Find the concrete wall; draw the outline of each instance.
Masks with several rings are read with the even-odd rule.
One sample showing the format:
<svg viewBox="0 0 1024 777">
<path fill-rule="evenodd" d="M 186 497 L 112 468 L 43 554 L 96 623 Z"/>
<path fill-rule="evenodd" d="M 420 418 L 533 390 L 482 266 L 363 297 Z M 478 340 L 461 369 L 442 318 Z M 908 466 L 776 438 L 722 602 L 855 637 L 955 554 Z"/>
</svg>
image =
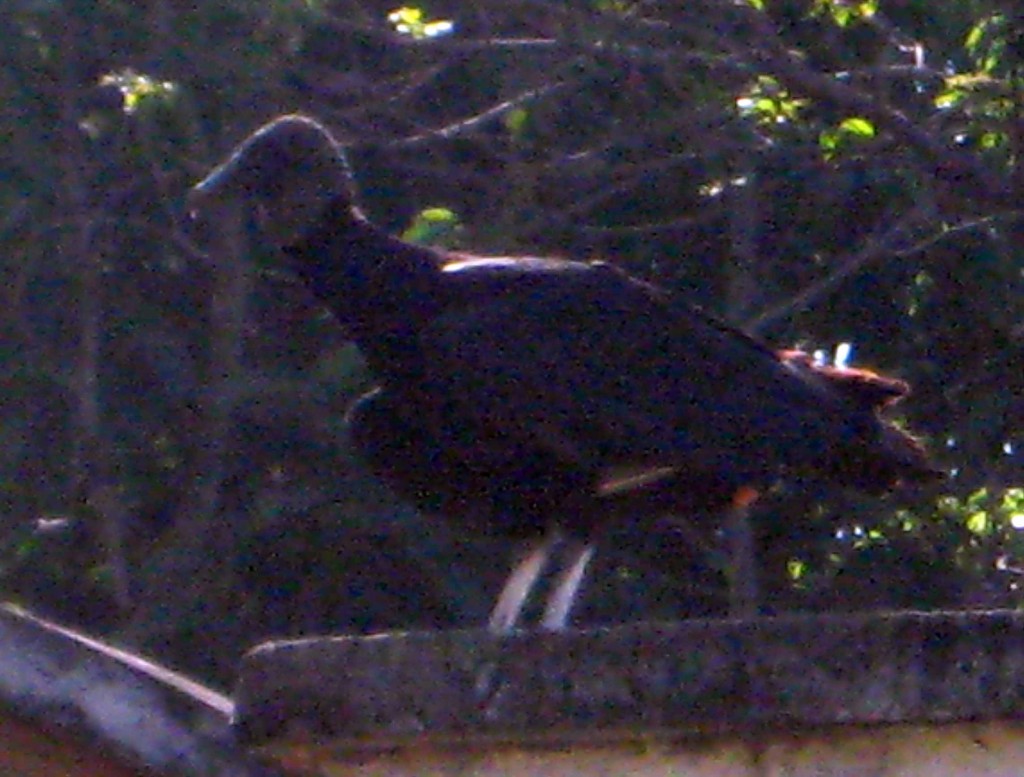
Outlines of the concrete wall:
<svg viewBox="0 0 1024 777">
<path fill-rule="evenodd" d="M 1024 712 L 1024 616 L 1011 612 L 762 617 L 748 621 L 692 621 L 565 633 L 524 633 L 502 638 L 476 631 L 302 640 L 262 645 L 244 660 L 236 700 L 236 728 L 249 743 L 275 762 L 320 775 L 409 775 L 688 775 L 1024 775 L 1024 728 L 1015 722 Z"/>
</svg>

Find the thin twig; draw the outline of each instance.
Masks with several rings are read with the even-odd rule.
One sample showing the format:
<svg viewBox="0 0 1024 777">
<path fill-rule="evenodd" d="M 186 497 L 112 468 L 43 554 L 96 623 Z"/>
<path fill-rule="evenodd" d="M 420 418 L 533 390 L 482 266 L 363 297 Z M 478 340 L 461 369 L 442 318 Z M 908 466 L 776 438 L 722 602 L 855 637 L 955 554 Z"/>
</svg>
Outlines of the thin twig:
<svg viewBox="0 0 1024 777">
<path fill-rule="evenodd" d="M 953 225 L 944 226 L 932 234 L 912 244 L 902 248 L 894 246 L 901 235 L 913 229 L 913 222 L 926 216 L 930 209 L 918 207 L 882 234 L 868 238 L 859 250 L 839 260 L 837 269 L 825 277 L 809 285 L 789 300 L 763 312 L 748 322 L 746 328 L 752 332 L 774 325 L 780 321 L 808 308 L 832 292 L 843 282 L 885 255 L 902 258 L 921 252 L 957 234 L 984 228 L 1004 219 L 1018 215 L 1019 211 L 1002 212 L 979 218 L 966 219 Z"/>
<path fill-rule="evenodd" d="M 448 140 L 468 133 L 491 121 L 498 119 L 515 108 L 543 97 L 559 92 L 567 87 L 568 83 L 558 83 L 527 90 L 514 97 L 497 104 L 478 114 L 438 128 L 394 141 L 390 146 L 407 148 L 438 140 Z"/>
<path fill-rule="evenodd" d="M 794 296 L 754 317 L 745 325 L 748 331 L 755 332 L 772 325 L 810 307 L 822 298 L 833 292 L 845 281 L 882 256 L 900 252 L 895 245 L 917 227 L 916 223 L 926 217 L 925 208 L 918 207 L 900 219 L 892 226 L 877 234 L 868 237 L 857 251 L 848 254 L 839 260 L 837 268 L 822 279 L 816 281 Z"/>
</svg>

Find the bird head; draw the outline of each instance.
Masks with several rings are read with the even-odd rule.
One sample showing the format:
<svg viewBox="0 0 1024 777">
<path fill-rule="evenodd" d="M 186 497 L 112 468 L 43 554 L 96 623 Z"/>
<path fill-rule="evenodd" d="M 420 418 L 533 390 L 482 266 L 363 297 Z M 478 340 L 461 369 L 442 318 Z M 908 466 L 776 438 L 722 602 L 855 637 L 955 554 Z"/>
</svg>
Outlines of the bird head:
<svg viewBox="0 0 1024 777">
<path fill-rule="evenodd" d="M 315 120 L 301 115 L 288 115 L 277 119 L 255 131 L 191 190 L 188 200 L 189 211 L 193 216 L 209 213 L 219 205 L 238 200 L 251 207 L 258 226 L 268 241 L 280 247 L 288 246 L 300 241 L 318 221 L 328 204 L 339 197 L 346 197 L 351 203 L 352 179 L 344 152 L 330 133 Z"/>
</svg>

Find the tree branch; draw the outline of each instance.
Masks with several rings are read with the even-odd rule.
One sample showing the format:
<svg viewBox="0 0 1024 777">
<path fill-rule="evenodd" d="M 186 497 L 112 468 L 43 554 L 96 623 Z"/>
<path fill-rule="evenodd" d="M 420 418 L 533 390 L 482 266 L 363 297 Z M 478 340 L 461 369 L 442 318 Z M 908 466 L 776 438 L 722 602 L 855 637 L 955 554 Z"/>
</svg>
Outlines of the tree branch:
<svg viewBox="0 0 1024 777">
<path fill-rule="evenodd" d="M 1013 202 L 1012 186 L 1009 181 L 983 166 L 973 154 L 950 147 L 919 127 L 901 111 L 831 76 L 813 70 L 783 44 L 767 15 L 746 4 L 731 2 L 734 8 L 740 11 L 756 32 L 755 44 L 747 50 L 749 58 L 760 64 L 790 89 L 871 120 L 874 124 L 888 131 L 932 165 L 929 171 L 940 179 L 958 187 L 972 198 L 998 203 Z"/>
<path fill-rule="evenodd" d="M 930 209 L 919 206 L 898 220 L 890 227 L 868 237 L 857 251 L 850 253 L 838 260 L 836 269 L 823 278 L 811 284 L 793 297 L 761 313 L 746 323 L 745 327 L 748 331 L 757 332 L 808 308 L 836 290 L 841 284 L 873 262 L 888 254 L 901 254 L 896 246 L 918 227 L 920 222 L 926 221 Z M 881 223 L 891 223 L 891 219 L 885 217 Z"/>
</svg>

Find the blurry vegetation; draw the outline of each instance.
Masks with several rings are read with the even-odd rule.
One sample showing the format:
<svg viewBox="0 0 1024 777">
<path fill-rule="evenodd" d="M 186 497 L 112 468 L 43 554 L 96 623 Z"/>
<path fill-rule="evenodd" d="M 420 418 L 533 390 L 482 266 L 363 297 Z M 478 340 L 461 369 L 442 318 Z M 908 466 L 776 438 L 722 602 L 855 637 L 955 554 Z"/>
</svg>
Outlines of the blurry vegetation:
<svg viewBox="0 0 1024 777">
<path fill-rule="evenodd" d="M 245 223 L 200 234 L 183 212 L 183 194 L 213 160 L 256 125 L 285 110 L 314 113 L 349 142 L 366 209 L 378 222 L 413 239 L 492 252 L 534 252 L 612 260 L 782 344 L 815 350 L 853 342 L 853 361 L 906 377 L 916 392 L 899 410 L 952 475 L 942 488 L 878 500 L 792 483 L 774 492 L 757 515 L 767 610 L 1020 605 L 1024 600 L 1024 220 L 1024 14 L 1010 0 L 703 0 L 699 2 L 480 2 L 404 6 L 365 0 L 192 3 L 14 0 L 2 4 L 0 144 L 0 351 L 0 580 L 6 595 L 91 630 L 113 634 L 205 677 L 227 682 L 240 650 L 268 635 L 478 624 L 507 566 L 504 547 L 462 536 L 401 506 L 363 471 L 345 440 L 344 408 L 372 383 L 343 334 L 268 255 L 244 262 Z M 649 536 L 611 543 L 583 596 L 583 622 L 722 613 L 721 539 L 712 516 L 678 516 Z"/>
</svg>

